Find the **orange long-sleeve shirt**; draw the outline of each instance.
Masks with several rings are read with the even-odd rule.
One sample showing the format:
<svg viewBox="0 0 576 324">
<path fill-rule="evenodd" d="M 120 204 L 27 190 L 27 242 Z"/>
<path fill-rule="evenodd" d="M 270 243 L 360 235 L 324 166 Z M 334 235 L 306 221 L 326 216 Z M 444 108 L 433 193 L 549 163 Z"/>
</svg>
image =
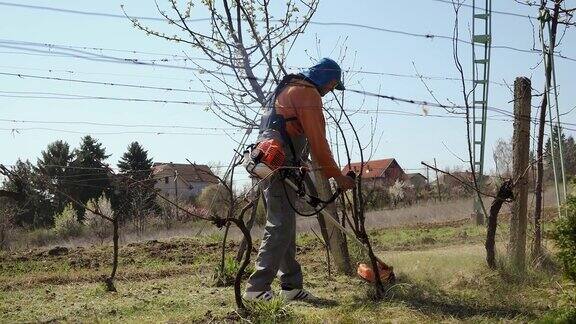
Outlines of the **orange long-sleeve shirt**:
<svg viewBox="0 0 576 324">
<path fill-rule="evenodd" d="M 328 178 L 336 177 L 342 174 L 335 161 L 326 138 L 326 132 L 325 128 L 326 124 L 322 109 L 322 102 L 320 94 L 316 88 L 308 82 L 299 80 L 291 83 L 277 96 L 275 104 L 276 112 L 282 115 L 286 118 L 296 117 L 296 120 L 286 122 L 287 132 L 289 136 L 305 135 L 310 146 L 311 154 L 321 167 L 324 175 Z"/>
</svg>

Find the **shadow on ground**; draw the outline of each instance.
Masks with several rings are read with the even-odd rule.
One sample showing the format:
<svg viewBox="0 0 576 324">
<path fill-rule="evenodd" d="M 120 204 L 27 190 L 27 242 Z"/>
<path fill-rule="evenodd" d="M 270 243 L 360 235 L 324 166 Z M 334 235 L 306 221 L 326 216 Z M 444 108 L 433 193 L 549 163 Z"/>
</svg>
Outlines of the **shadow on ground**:
<svg viewBox="0 0 576 324">
<path fill-rule="evenodd" d="M 491 293 L 487 291 L 486 295 L 494 298 L 491 300 L 477 296 L 475 297 L 461 295 L 457 293 L 449 293 L 438 287 L 413 281 L 407 278 L 401 278 L 393 285 L 386 288 L 386 296 L 380 301 L 374 301 L 372 290 L 368 291 L 365 295 L 356 297 L 350 307 L 372 307 L 376 312 L 378 307 L 382 307 L 382 303 L 390 303 L 403 305 L 412 309 L 425 315 L 448 317 L 464 320 L 478 316 L 496 319 L 533 319 L 537 318 L 536 310 L 525 305 L 508 300 L 503 301 L 497 293 L 490 296 Z M 478 287 L 478 289 L 486 289 L 486 287 Z"/>
</svg>

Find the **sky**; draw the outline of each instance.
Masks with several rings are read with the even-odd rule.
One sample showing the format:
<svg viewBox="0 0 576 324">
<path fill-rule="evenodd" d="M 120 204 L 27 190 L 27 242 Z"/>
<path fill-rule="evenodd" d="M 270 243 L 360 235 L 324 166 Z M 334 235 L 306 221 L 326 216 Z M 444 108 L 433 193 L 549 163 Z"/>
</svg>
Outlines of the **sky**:
<svg viewBox="0 0 576 324">
<path fill-rule="evenodd" d="M 62 139 L 75 148 L 83 135 L 90 134 L 100 140 L 110 155 L 109 162 L 115 164 L 132 141 L 140 142 L 156 162 L 186 163 L 186 159 L 205 164 L 228 165 L 242 131 L 232 129 L 204 108 L 210 97 L 196 91 L 204 89 L 199 79 L 206 77 L 195 71 L 183 68 L 191 64 L 180 61 L 170 61 L 176 68 L 140 65 L 101 59 L 102 55 L 143 60 L 156 60 L 178 56 L 202 57 L 201 53 L 186 46 L 145 35 L 122 16 L 121 4 L 131 16 L 160 17 L 152 0 L 59 1 L 0 1 L 0 85 L 0 164 L 12 165 L 18 159 L 35 161 L 50 142 Z M 344 48 L 348 56 L 340 62 L 344 69 L 368 71 L 377 73 L 349 73 L 345 75 L 347 87 L 390 96 L 434 102 L 431 92 L 441 103 L 463 105 L 462 92 L 453 58 L 452 42 L 448 39 L 415 37 L 390 31 L 451 36 L 454 22 L 452 5 L 436 0 L 390 1 L 364 1 L 322 0 L 312 20 L 318 23 L 347 23 L 339 26 L 311 24 L 292 49 L 286 62 L 291 71 L 310 66 L 314 59 L 327 56 L 337 59 Z M 370 139 L 370 123 L 376 123 L 376 138 L 373 159 L 394 157 L 409 172 L 423 172 L 420 162 L 437 160 L 438 166 L 467 168 L 466 122 L 447 113 L 443 109 L 363 96 L 345 91 L 346 109 L 391 110 L 414 113 L 410 116 L 386 113 L 353 115 L 353 121 L 364 141 Z M 513 110 L 511 87 L 518 76 L 531 77 L 533 88 L 540 91 L 544 87 L 539 55 L 502 48 L 492 48 L 489 105 L 509 112 Z M 526 15 L 537 16 L 537 8 L 524 6 L 512 0 L 493 1 L 493 10 L 516 13 L 525 17 L 493 14 L 493 45 L 530 50 L 534 45 L 533 27 Z M 556 65 L 560 112 L 564 123 L 576 123 L 574 80 L 576 60 L 557 58 Z M 488 170 L 493 169 L 492 150 L 497 139 L 512 137 L 511 118 L 491 112 L 487 127 L 486 161 Z M 65 79 L 70 78 L 90 81 L 135 84 L 148 87 L 185 89 L 189 91 L 169 91 L 18 77 L 18 74 Z M 576 58 L 576 29 L 567 30 L 559 49 L 565 57 Z M 460 38 L 469 40 L 469 29 L 472 13 L 470 8 L 462 7 L 460 15 Z M 111 98 L 135 98 L 163 101 L 193 101 L 199 104 L 98 100 L 76 97 L 70 95 Z M 467 79 L 471 77 L 471 45 L 461 44 L 459 50 Z M 151 26 L 169 31 L 171 27 L 162 22 L 149 21 Z M 207 18 L 206 13 L 198 8 L 192 18 Z M 423 81 L 414 77 L 417 73 L 437 79 Z M 66 49 L 43 46 L 37 43 L 75 47 Z M 194 27 L 204 31 L 207 24 L 198 21 Z M 248 181 L 246 175 L 239 175 L 239 181 Z M 532 104 L 537 105 L 541 97 L 534 97 Z M 64 9 L 74 12 L 60 12 L 49 8 Z M 362 24 L 373 28 L 357 27 L 352 24 Z M 576 1 L 566 1 L 573 8 Z"/>
</svg>

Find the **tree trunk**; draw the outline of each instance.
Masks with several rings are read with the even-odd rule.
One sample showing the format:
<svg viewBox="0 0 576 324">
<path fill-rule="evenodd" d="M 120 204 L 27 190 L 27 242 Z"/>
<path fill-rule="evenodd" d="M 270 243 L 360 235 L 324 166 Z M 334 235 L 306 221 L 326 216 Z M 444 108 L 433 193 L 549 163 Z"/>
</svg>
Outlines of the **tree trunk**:
<svg viewBox="0 0 576 324">
<path fill-rule="evenodd" d="M 119 229 L 118 218 L 114 217 L 112 222 L 113 224 L 113 258 L 112 271 L 110 277 L 106 279 L 106 285 L 107 291 L 116 292 L 116 289 L 114 283 L 115 276 L 117 271 L 118 263 L 119 238 Z"/>
<path fill-rule="evenodd" d="M 256 220 L 257 215 L 257 211 L 260 199 L 262 195 L 260 189 L 258 188 L 252 198 L 250 198 L 254 200 L 254 205 L 251 210 L 250 217 L 245 225 L 250 232 Z M 241 261 L 244 255 L 244 251 L 247 249 L 248 243 L 244 237 L 241 242 L 240 247 L 237 253 L 236 257 L 236 261 L 239 262 Z M 257 180 L 253 180 L 253 183 L 259 181 Z"/>
<path fill-rule="evenodd" d="M 331 223 L 324 220 L 323 215 L 319 215 L 318 220 L 323 238 L 328 245 L 338 272 L 348 274 L 352 273 L 352 271 L 346 238 L 344 233 L 343 233 Z M 321 199 L 327 199 L 333 194 L 328 179 L 319 171 L 313 171 L 314 185 L 318 195 Z M 338 221 L 337 209 L 335 203 L 332 203 L 324 209 L 333 216 L 332 217 Z M 318 165 L 316 161 L 312 161 L 313 169 L 318 169 Z"/>
<path fill-rule="evenodd" d="M 541 221 L 543 198 L 543 175 L 544 171 L 543 160 L 543 148 L 545 124 L 546 120 L 547 97 L 545 93 L 543 97 L 540 110 L 536 157 L 537 159 L 537 175 L 535 187 L 535 197 L 534 222 L 534 240 L 532 250 L 532 258 L 538 258 L 541 254 Z"/>
<path fill-rule="evenodd" d="M 487 235 L 485 244 L 486 252 L 487 252 L 486 259 L 488 266 L 492 269 L 496 269 L 495 252 L 495 238 L 497 227 L 497 219 L 498 215 L 503 203 L 508 199 L 513 198 L 512 185 L 512 180 L 507 180 L 501 185 L 499 189 L 496 197 L 493 201 L 490 208 L 490 212 L 488 220 Z"/>
<path fill-rule="evenodd" d="M 520 77 L 515 80 L 514 121 L 513 148 L 513 179 L 515 179 L 514 196 L 517 199 L 514 201 L 510 227 L 510 254 L 514 265 L 521 270 L 525 269 L 526 246 L 528 183 L 527 173 L 530 147 L 530 120 L 531 98 L 531 83 L 529 79 L 524 77 Z"/>
</svg>

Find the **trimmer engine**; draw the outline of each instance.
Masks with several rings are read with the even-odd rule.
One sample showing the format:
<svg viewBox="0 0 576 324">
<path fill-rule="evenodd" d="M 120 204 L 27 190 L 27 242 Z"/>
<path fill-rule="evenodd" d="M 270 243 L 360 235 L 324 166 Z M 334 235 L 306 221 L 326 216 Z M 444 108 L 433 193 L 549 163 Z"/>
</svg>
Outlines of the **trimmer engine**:
<svg viewBox="0 0 576 324">
<path fill-rule="evenodd" d="M 252 175 L 261 179 L 265 179 L 276 170 L 284 165 L 286 157 L 281 143 L 275 139 L 270 139 L 259 142 L 252 150 L 248 149 L 244 152 L 244 164 L 247 171 Z"/>
</svg>

